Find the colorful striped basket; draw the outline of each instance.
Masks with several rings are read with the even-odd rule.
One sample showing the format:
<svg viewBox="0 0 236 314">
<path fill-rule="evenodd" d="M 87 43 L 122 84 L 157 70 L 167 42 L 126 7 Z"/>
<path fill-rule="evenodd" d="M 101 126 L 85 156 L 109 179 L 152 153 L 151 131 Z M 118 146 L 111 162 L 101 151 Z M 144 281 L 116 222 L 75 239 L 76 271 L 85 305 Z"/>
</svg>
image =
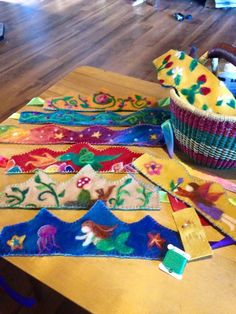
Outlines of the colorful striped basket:
<svg viewBox="0 0 236 314">
<path fill-rule="evenodd" d="M 223 169 L 236 168 L 236 117 L 221 115 L 204 111 L 192 106 L 179 97 L 177 93 L 173 88 L 170 92 L 171 103 L 170 105 L 172 126 L 174 131 L 176 145 L 196 163 L 208 167 L 219 169 Z M 223 57 L 225 59 L 229 59 L 227 54 L 231 57 L 230 61 L 236 66 L 236 55 L 232 59 L 232 53 L 229 54 L 229 50 L 226 54 L 224 49 L 218 48 L 207 53 L 207 58 Z"/>
</svg>

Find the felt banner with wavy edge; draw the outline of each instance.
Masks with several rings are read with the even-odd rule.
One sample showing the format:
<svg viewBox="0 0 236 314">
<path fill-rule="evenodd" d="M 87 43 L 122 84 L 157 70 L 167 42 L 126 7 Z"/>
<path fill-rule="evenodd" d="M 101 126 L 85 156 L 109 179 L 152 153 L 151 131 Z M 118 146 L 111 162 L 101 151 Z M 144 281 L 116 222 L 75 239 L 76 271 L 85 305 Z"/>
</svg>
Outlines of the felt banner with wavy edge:
<svg viewBox="0 0 236 314">
<path fill-rule="evenodd" d="M 98 201 L 83 217 L 71 223 L 65 222 L 56 217 L 44 208 L 30 221 L 4 227 L 1 232 L 0 237 L 0 256 L 43 256 L 47 255 L 82 256 L 92 256 L 97 257 L 101 256 L 127 258 L 156 259 L 162 259 L 165 255 L 169 242 L 182 249 L 182 245 L 178 233 L 159 224 L 150 216 L 146 216 L 139 221 L 132 223 L 126 223 L 115 217 L 102 201 Z"/>
<path fill-rule="evenodd" d="M 18 155 L 12 155 L 5 166 L 8 174 L 25 173 L 32 173 L 39 169 L 43 170 L 48 173 L 70 173 L 77 172 L 84 166 L 90 164 L 94 170 L 101 172 L 136 172 L 131 163 L 142 154 L 133 152 L 126 147 L 119 146 L 115 146 L 103 149 L 97 149 L 87 143 L 73 144 L 70 148 L 60 151 L 52 150 L 44 147 L 35 149 Z"/>
<path fill-rule="evenodd" d="M 0 194 L 0 208 L 30 208 L 34 209 L 44 207 L 59 209 L 63 208 L 68 209 L 85 209 L 89 207 L 98 200 L 104 201 L 110 209 L 154 210 L 159 209 L 159 196 L 158 189 L 154 184 L 146 185 L 137 179 L 134 173 L 132 176 L 128 174 L 122 177 L 117 174 L 113 174 L 108 177 L 107 174 L 99 174 L 89 165 L 84 167 L 75 175 L 67 181 L 63 182 L 56 182 L 47 174 L 39 169 L 28 181 L 16 184 L 6 186 Z"/>
<path fill-rule="evenodd" d="M 172 159 L 159 159 L 147 154 L 144 154 L 133 162 L 136 169 L 153 182 L 177 198 L 183 201 L 187 204 L 195 208 L 215 226 L 223 232 L 236 240 L 236 213 L 235 208 L 228 200 L 227 194 L 221 185 L 213 182 L 209 182 L 191 177 L 182 164 L 176 160 Z"/>
<path fill-rule="evenodd" d="M 170 118 L 170 111 L 158 108 L 156 109 L 147 108 L 142 110 L 123 115 L 119 113 L 111 112 L 100 112 L 96 114 L 92 115 L 87 115 L 75 111 L 63 110 L 58 110 L 54 112 L 48 113 L 41 112 L 35 111 L 25 111 L 20 113 L 19 123 L 38 124 L 47 124 L 51 123 L 72 126 L 90 126 L 95 125 L 119 127 L 120 126 L 133 126 L 139 124 L 145 124 L 160 125 L 168 119 Z"/>
<path fill-rule="evenodd" d="M 149 97 L 138 95 L 130 96 L 126 97 L 114 96 L 108 92 L 100 91 L 88 96 L 79 94 L 46 99 L 43 108 L 46 110 L 53 110 L 64 109 L 76 111 L 91 111 L 89 112 L 98 111 L 108 111 L 106 110 L 115 111 L 135 111 L 146 108 L 157 107 L 159 103 L 155 97 Z M 161 99 L 161 104 L 163 101 Z"/>
<path fill-rule="evenodd" d="M 137 125 L 137 126 L 115 131 L 111 129 L 100 126 L 94 126 L 86 128 L 80 131 L 76 131 L 58 126 L 54 125 L 47 125 L 28 129 L 12 125 L 0 125 L 0 143 L 34 144 L 51 144 L 76 143 L 89 142 L 90 144 L 105 145 L 122 145 L 145 146 L 155 147 L 164 145 L 164 137 L 160 126 L 148 125 Z"/>
</svg>

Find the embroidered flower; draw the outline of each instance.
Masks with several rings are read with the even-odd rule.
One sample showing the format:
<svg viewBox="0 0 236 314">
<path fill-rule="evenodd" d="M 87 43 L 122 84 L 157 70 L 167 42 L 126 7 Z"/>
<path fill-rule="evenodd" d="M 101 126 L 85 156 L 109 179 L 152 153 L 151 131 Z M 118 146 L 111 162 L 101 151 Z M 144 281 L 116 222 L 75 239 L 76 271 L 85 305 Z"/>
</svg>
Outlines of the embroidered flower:
<svg viewBox="0 0 236 314">
<path fill-rule="evenodd" d="M 236 106 L 236 101 L 229 96 L 227 95 L 222 95 L 224 96 L 219 96 L 217 99 L 216 106 L 228 105 L 229 106 L 233 108 L 235 108 Z"/>
<path fill-rule="evenodd" d="M 179 75 L 182 76 L 183 72 L 183 68 L 177 66 L 177 67 L 172 69 L 173 77 L 174 78 L 176 78 L 178 74 Z"/>
<path fill-rule="evenodd" d="M 202 75 L 198 77 L 197 81 L 199 84 L 203 84 L 206 83 L 207 79 L 205 75 Z"/>
<path fill-rule="evenodd" d="M 211 91 L 211 89 L 207 87 L 201 87 L 200 90 L 200 94 L 204 95 L 204 96 L 208 95 Z"/>
<path fill-rule="evenodd" d="M 161 169 L 164 167 L 160 164 L 155 162 L 156 161 L 151 161 L 150 163 L 144 164 L 145 168 L 147 169 L 147 173 L 150 175 L 160 175 Z"/>
<path fill-rule="evenodd" d="M 165 66 L 165 68 L 170 68 L 173 64 L 173 62 L 168 62 Z"/>
<path fill-rule="evenodd" d="M 166 63 L 170 60 L 171 56 L 170 54 L 168 55 L 164 58 L 163 63 Z"/>
</svg>

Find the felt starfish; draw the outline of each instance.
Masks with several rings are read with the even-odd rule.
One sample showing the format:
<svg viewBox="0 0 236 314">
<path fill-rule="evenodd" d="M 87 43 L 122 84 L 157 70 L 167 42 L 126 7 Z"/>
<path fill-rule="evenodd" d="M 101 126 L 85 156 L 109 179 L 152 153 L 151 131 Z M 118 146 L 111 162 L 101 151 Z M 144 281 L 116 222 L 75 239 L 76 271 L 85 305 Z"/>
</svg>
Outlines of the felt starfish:
<svg viewBox="0 0 236 314">
<path fill-rule="evenodd" d="M 54 136 L 55 139 L 62 139 L 64 137 L 63 133 L 56 133 Z"/>
<path fill-rule="evenodd" d="M 154 246 L 154 245 L 158 247 L 160 249 L 162 249 L 163 245 L 166 241 L 166 240 L 161 238 L 160 235 L 160 233 L 154 234 L 150 232 L 147 234 L 149 239 L 148 244 L 148 248 L 150 248 Z"/>
<path fill-rule="evenodd" d="M 156 140 L 157 139 L 157 135 L 156 134 L 152 134 L 151 136 L 150 134 L 150 139 L 152 140 Z"/>
<path fill-rule="evenodd" d="M 26 237 L 26 235 L 20 236 L 14 235 L 11 239 L 7 241 L 7 243 L 11 248 L 11 250 L 15 250 L 19 249 L 22 250 L 23 248 L 23 243 Z"/>
</svg>

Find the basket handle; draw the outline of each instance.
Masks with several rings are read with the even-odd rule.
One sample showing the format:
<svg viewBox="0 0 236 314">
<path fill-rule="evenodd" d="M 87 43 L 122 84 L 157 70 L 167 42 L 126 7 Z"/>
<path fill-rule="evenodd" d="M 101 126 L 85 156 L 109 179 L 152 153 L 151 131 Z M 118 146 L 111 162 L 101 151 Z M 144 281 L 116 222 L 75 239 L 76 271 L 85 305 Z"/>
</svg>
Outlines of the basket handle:
<svg viewBox="0 0 236 314">
<path fill-rule="evenodd" d="M 220 43 L 214 48 L 213 48 L 200 57 L 198 61 L 204 65 L 210 58 L 211 62 L 212 72 L 217 75 L 218 67 L 218 59 L 221 58 L 225 59 L 228 63 L 229 62 L 235 66 L 236 66 L 236 47 L 233 46 L 225 43 Z"/>
<path fill-rule="evenodd" d="M 209 59 L 218 58 L 222 58 L 236 66 L 236 47 L 233 46 L 225 43 L 220 43 L 214 48 L 208 51 L 208 57 Z"/>
</svg>

